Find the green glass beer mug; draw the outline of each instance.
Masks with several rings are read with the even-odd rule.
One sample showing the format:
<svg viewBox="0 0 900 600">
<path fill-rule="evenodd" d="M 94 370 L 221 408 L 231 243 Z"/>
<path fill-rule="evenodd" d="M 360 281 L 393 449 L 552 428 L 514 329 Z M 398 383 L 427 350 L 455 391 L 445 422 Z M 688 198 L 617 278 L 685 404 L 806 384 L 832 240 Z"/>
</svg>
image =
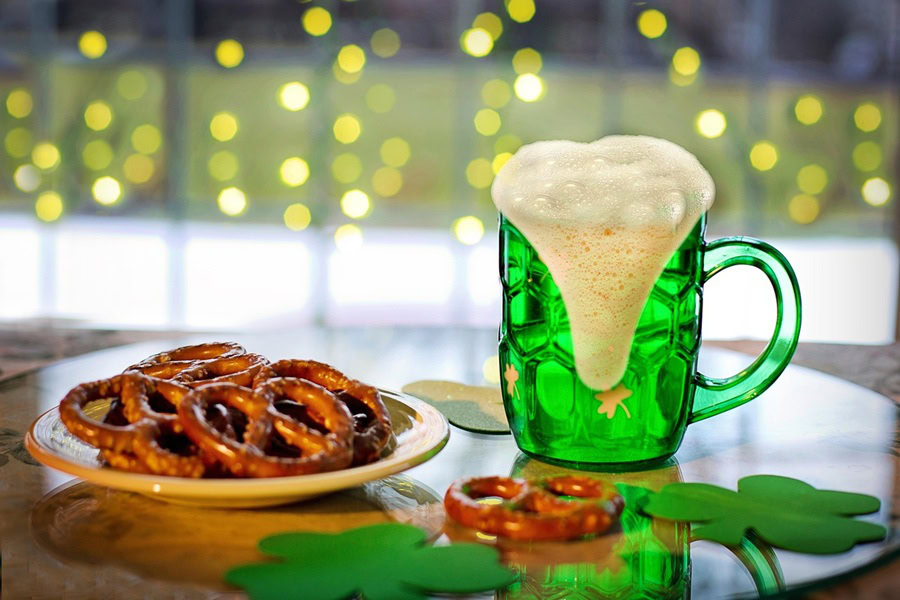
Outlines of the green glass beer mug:
<svg viewBox="0 0 900 600">
<path fill-rule="evenodd" d="M 786 368 L 796 347 L 801 321 L 799 288 L 791 266 L 780 252 L 762 241 L 742 236 L 704 242 L 705 214 L 672 257 L 653 287 L 637 325 L 621 387 L 610 390 L 594 390 L 583 383 L 576 372 L 570 327 L 563 300 L 548 269 L 524 235 L 501 214 L 500 219 L 500 270 L 503 293 L 499 348 L 502 394 L 510 428 L 521 451 L 532 456 L 553 461 L 598 464 L 629 464 L 660 461 L 673 455 L 680 445 L 687 425 L 739 406 L 764 392 Z M 733 265 L 751 265 L 763 271 L 773 285 L 777 306 L 775 331 L 765 350 L 748 368 L 724 380 L 706 376 L 696 370 L 701 337 L 702 285 L 715 274 Z"/>
</svg>

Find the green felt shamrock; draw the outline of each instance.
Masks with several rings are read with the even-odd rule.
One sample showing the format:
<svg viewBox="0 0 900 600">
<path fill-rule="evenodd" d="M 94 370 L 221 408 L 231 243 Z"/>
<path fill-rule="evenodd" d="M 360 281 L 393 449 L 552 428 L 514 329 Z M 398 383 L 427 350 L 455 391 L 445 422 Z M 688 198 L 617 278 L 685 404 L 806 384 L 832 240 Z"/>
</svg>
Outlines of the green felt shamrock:
<svg viewBox="0 0 900 600">
<path fill-rule="evenodd" d="M 869 495 L 817 489 L 800 480 L 772 475 L 754 475 L 739 480 L 737 492 L 709 484 L 697 483 L 675 483 L 664 486 L 658 493 L 652 495 L 642 509 L 652 516 L 672 520 L 700 522 L 705 524 L 692 528 L 692 538 L 714 541 L 729 546 L 737 545 L 746 531 L 752 529 L 769 544 L 788 550 L 814 554 L 829 554 L 847 551 L 858 542 L 882 540 L 886 534 L 884 526 L 848 517 L 876 512 L 881 505 L 878 499 Z"/>
<path fill-rule="evenodd" d="M 284 559 L 279 562 L 262 563 L 234 567 L 225 574 L 227 583 L 243 588 L 253 600 L 278 600 L 294 598 L 308 600 L 341 600 L 361 594 L 366 600 L 423 600 L 430 593 L 471 593 L 496 589 L 510 584 L 515 578 L 514 574 L 499 564 L 497 551 L 493 548 L 477 544 L 457 544 L 446 546 L 428 546 L 424 531 L 409 525 L 390 523 L 363 527 L 336 534 L 308 533 L 303 532 L 280 534 L 264 538 L 258 544 L 264 554 Z"/>
</svg>

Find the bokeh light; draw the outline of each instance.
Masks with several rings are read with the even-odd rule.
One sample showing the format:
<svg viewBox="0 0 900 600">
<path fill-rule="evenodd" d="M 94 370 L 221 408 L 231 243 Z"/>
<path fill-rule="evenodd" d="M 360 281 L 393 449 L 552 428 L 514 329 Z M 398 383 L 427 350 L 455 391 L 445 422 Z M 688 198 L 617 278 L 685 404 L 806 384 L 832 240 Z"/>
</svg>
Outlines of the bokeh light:
<svg viewBox="0 0 900 600">
<path fill-rule="evenodd" d="M 500 116 L 497 112 L 489 108 L 478 110 L 474 118 L 474 123 L 476 131 L 480 134 L 486 136 L 491 136 L 496 134 L 499 130 L 502 124 Z"/>
<path fill-rule="evenodd" d="M 308 87 L 302 83 L 295 81 L 284 84 L 279 88 L 278 97 L 279 104 L 287 110 L 294 112 L 302 110 L 308 105 L 310 99 L 310 95 Z"/>
<path fill-rule="evenodd" d="M 143 154 L 152 154 L 159 150 L 162 143 L 162 135 L 159 129 L 155 126 L 151 124 L 142 124 L 135 128 L 131 135 L 131 141 L 133 149 Z"/>
<path fill-rule="evenodd" d="M 342 70 L 348 73 L 356 73 L 362 70 L 366 61 L 365 51 L 359 45 L 351 44 L 342 47 L 338 54 L 337 60 L 338 64 Z"/>
<path fill-rule="evenodd" d="M 60 163 L 60 153 L 58 148 L 53 144 L 49 142 L 43 142 L 34 146 L 31 154 L 33 164 L 43 170 L 49 170 L 54 168 Z"/>
<path fill-rule="evenodd" d="M 752 146 L 749 156 L 751 164 L 754 168 L 760 171 L 767 171 L 772 169 L 778 161 L 778 153 L 777 149 L 771 142 L 765 141 L 760 141 Z"/>
<path fill-rule="evenodd" d="M 84 147 L 82 151 L 82 161 L 85 166 L 91 170 L 98 171 L 107 168 L 111 163 L 114 157 L 114 153 L 112 147 L 104 140 L 99 139 L 88 142 Z"/>
<path fill-rule="evenodd" d="M 801 168 L 798 172 L 796 178 L 797 185 L 800 190 L 806 194 L 814 195 L 822 192 L 827 186 L 829 181 L 827 171 L 821 166 L 817 164 L 810 164 Z"/>
<path fill-rule="evenodd" d="M 492 167 L 491 161 L 484 158 L 478 158 L 469 162 L 466 169 L 466 177 L 469 184 L 476 189 L 484 189 L 490 186 L 493 180 L 494 174 Z"/>
<path fill-rule="evenodd" d="M 532 48 L 522 48 L 515 52 L 512 61 L 513 70 L 518 74 L 529 73 L 539 73 L 543 64 L 541 54 Z"/>
<path fill-rule="evenodd" d="M 349 144 L 355 142 L 359 137 L 361 133 L 361 124 L 357 117 L 351 114 L 343 114 L 336 119 L 333 128 L 333 133 L 336 140 L 344 144 Z"/>
<path fill-rule="evenodd" d="M 488 31 L 494 41 L 495 41 L 503 34 L 503 23 L 499 16 L 491 12 L 484 12 L 477 15 L 473 21 L 472 26 L 474 28 L 479 28 Z"/>
<path fill-rule="evenodd" d="M 714 109 L 707 109 L 699 113 L 695 121 L 695 127 L 697 131 L 701 136 L 712 139 L 720 137 L 726 129 L 727 123 L 725 116 L 721 111 Z"/>
<path fill-rule="evenodd" d="M 536 11 L 534 0 L 510 0 L 507 4 L 507 10 L 510 17 L 513 21 L 520 23 L 526 22 L 532 19 Z"/>
<path fill-rule="evenodd" d="M 111 124 L 113 117 L 113 113 L 111 107 L 105 101 L 94 101 L 87 106 L 84 113 L 84 120 L 86 125 L 91 129 L 95 131 L 101 131 L 105 129 Z"/>
<path fill-rule="evenodd" d="M 279 170 L 280 177 L 283 183 L 290 187 L 297 187 L 303 185 L 308 180 L 310 173 L 308 163 L 300 157 L 295 156 L 285 159 L 281 164 Z"/>
<path fill-rule="evenodd" d="M 483 102 L 488 106 L 494 108 L 501 108 L 506 105 L 510 101 L 512 94 L 510 86 L 506 81 L 499 79 L 493 79 L 488 81 L 482 86 L 481 95 Z"/>
<path fill-rule="evenodd" d="M 865 202 L 873 206 L 881 206 L 886 204 L 890 198 L 891 194 L 891 188 L 887 181 L 880 177 L 874 177 L 866 180 L 861 189 L 862 196 Z"/>
<path fill-rule="evenodd" d="M 311 224 L 311 213 L 308 207 L 301 203 L 294 203 L 287 206 L 283 214 L 283 219 L 286 226 L 293 231 L 300 231 L 305 229 Z"/>
<path fill-rule="evenodd" d="M 799 98 L 795 104 L 794 110 L 797 121 L 806 125 L 812 125 L 819 121 L 823 115 L 824 109 L 822 102 L 817 96 L 807 94 Z"/>
<path fill-rule="evenodd" d="M 13 117 L 19 119 L 24 118 L 31 114 L 33 107 L 33 99 L 29 91 L 23 88 L 18 88 L 11 91 L 6 98 L 6 104 L 7 112 Z"/>
<path fill-rule="evenodd" d="M 64 207 L 62 197 L 57 193 L 53 191 L 47 191 L 40 194 L 36 199 L 34 208 L 36 216 L 42 221 L 47 222 L 52 222 L 58 220 L 63 213 Z"/>
<path fill-rule="evenodd" d="M 40 171 L 34 165 L 26 164 L 16 168 L 13 174 L 13 181 L 17 188 L 25 192 L 31 192 L 35 190 L 39 187 L 41 180 Z"/>
<path fill-rule="evenodd" d="M 7 153 L 11 156 L 17 158 L 21 158 L 28 155 L 32 146 L 33 140 L 31 132 L 27 129 L 18 127 L 8 131 L 4 138 L 4 146 Z"/>
<path fill-rule="evenodd" d="M 78 47 L 81 54 L 89 59 L 97 59 L 103 56 L 107 49 L 107 41 L 105 36 L 99 31 L 92 30 L 82 33 L 78 41 Z"/>
<path fill-rule="evenodd" d="M 505 134 L 498 138 L 494 145 L 494 151 L 496 154 L 509 153 L 515 153 L 522 144 L 522 140 L 518 136 L 511 134 Z"/>
<path fill-rule="evenodd" d="M 347 72 L 342 69 L 336 59 L 332 67 L 332 71 L 334 76 L 337 81 L 343 84 L 348 85 L 355 83 L 361 79 L 363 72 L 362 70 L 352 73 Z"/>
<path fill-rule="evenodd" d="M 107 206 L 114 204 L 121 198 L 122 190 L 121 186 L 118 180 L 110 176 L 103 176 L 96 179 L 93 183 L 91 188 L 93 196 L 96 202 L 102 205 Z"/>
<path fill-rule="evenodd" d="M 239 128 L 239 124 L 237 118 L 232 113 L 222 111 L 215 114 L 210 121 L 210 132 L 213 138 L 219 141 L 228 141 L 235 137 Z"/>
<path fill-rule="evenodd" d="M 332 27 L 332 18 L 330 12 L 324 8 L 320 7 L 313 7 L 306 10 L 302 16 L 302 25 L 305 31 L 313 36 L 321 36 L 326 34 Z"/>
<path fill-rule="evenodd" d="M 379 152 L 381 159 L 386 165 L 394 167 L 402 167 L 407 163 L 411 155 L 411 149 L 409 143 L 401 137 L 393 137 L 384 141 L 380 147 Z"/>
<path fill-rule="evenodd" d="M 344 224 L 337 228 L 334 235 L 335 244 L 339 251 L 348 252 L 358 249 L 363 245 L 363 236 L 362 231 L 356 224 Z"/>
<path fill-rule="evenodd" d="M 331 168 L 333 178 L 339 182 L 347 184 L 355 182 L 361 176 L 363 167 L 360 159 L 356 154 L 350 153 L 342 153 L 335 157 L 332 163 Z"/>
<path fill-rule="evenodd" d="M 481 241 L 484 235 L 484 226 L 481 220 L 474 216 L 465 216 L 454 221 L 453 226 L 454 235 L 458 241 L 466 245 L 474 245 Z"/>
<path fill-rule="evenodd" d="M 676 71 L 674 65 L 670 64 L 668 70 L 668 76 L 670 81 L 675 85 L 681 87 L 685 87 L 691 85 L 697 80 L 699 71 L 695 71 L 689 75 L 683 75 Z"/>
<path fill-rule="evenodd" d="M 514 90 L 517 97 L 526 102 L 534 102 L 540 99 L 544 93 L 544 87 L 543 80 L 538 76 L 532 73 L 526 73 L 518 76 L 514 83 Z"/>
<path fill-rule="evenodd" d="M 217 204 L 221 212 L 228 216 L 237 216 L 241 214 L 246 210 L 247 204 L 246 196 L 242 190 L 232 186 L 221 190 L 217 198 Z"/>
<path fill-rule="evenodd" d="M 499 355 L 492 355 L 485 360 L 482 367 L 482 373 L 485 380 L 488 384 L 496 385 L 500 383 L 500 374 Z"/>
<path fill-rule="evenodd" d="M 487 30 L 478 27 L 474 27 L 463 32 L 460 41 L 461 47 L 465 53 L 475 57 L 483 57 L 489 54 L 493 48 L 493 38 Z"/>
<path fill-rule="evenodd" d="M 353 189 L 344 193 L 341 199 L 340 204 L 342 212 L 348 217 L 356 219 L 361 218 L 367 215 L 370 209 L 370 201 L 368 195 L 360 189 Z"/>
<path fill-rule="evenodd" d="M 233 39 L 226 39 L 218 43 L 215 50 L 215 56 L 217 61 L 222 67 L 229 68 L 234 68 L 241 64 L 244 58 L 244 50 L 241 43 Z"/>
<path fill-rule="evenodd" d="M 394 106 L 396 101 L 396 96 L 394 91 L 388 84 L 376 84 L 369 88 L 366 94 L 366 103 L 371 111 L 381 114 L 389 112 Z"/>
<path fill-rule="evenodd" d="M 223 150 L 214 153 L 210 158 L 207 165 L 209 174 L 218 181 L 227 181 L 234 178 L 239 173 L 239 161 L 236 155 L 232 152 Z"/>
<path fill-rule="evenodd" d="M 128 100 L 138 100 L 146 93 L 148 86 L 147 78 L 140 71 L 134 70 L 124 71 L 117 79 L 116 86 L 119 95 Z"/>
<path fill-rule="evenodd" d="M 506 152 L 501 152 L 495 156 L 491 163 L 491 167 L 494 174 L 498 174 L 503 165 L 512 157 L 512 153 Z"/>
<path fill-rule="evenodd" d="M 136 184 L 141 184 L 145 183 L 151 179 L 155 171 L 155 166 L 153 160 L 149 157 L 143 154 L 131 154 L 125 160 L 122 167 L 125 178 L 129 181 Z"/>
<path fill-rule="evenodd" d="M 701 61 L 699 54 L 696 50 L 690 47 L 682 47 L 675 51 L 672 60 L 672 67 L 679 75 L 686 76 L 690 76 L 696 74 L 700 67 Z"/>
<path fill-rule="evenodd" d="M 394 30 L 387 28 L 382 28 L 375 31 L 370 38 L 370 43 L 373 53 L 381 58 L 390 58 L 397 54 L 401 46 L 401 42 L 399 36 Z"/>
<path fill-rule="evenodd" d="M 400 171 L 391 167 L 383 167 L 376 170 L 372 177 L 372 186 L 375 192 L 383 197 L 392 197 L 399 193 L 403 185 L 403 177 Z"/>
<path fill-rule="evenodd" d="M 788 212 L 791 219 L 800 224 L 809 224 L 816 220 L 820 212 L 819 200 L 815 196 L 804 194 L 799 194 L 790 199 L 788 206 Z"/>
<path fill-rule="evenodd" d="M 854 122 L 857 128 L 864 132 L 871 132 L 877 129 L 880 125 L 882 120 L 882 116 L 880 108 L 875 104 L 871 102 L 867 102 L 859 105 L 854 112 Z"/>
<path fill-rule="evenodd" d="M 640 33 L 646 38 L 653 39 L 660 37 L 666 31 L 667 25 L 667 20 L 664 14 L 658 10 L 654 9 L 645 9 L 639 15 L 637 21 L 637 26 Z"/>
<path fill-rule="evenodd" d="M 863 141 L 855 146 L 852 153 L 852 160 L 857 169 L 861 171 L 873 171 L 881 165 L 883 158 L 882 148 L 877 143 L 870 141 Z"/>
</svg>

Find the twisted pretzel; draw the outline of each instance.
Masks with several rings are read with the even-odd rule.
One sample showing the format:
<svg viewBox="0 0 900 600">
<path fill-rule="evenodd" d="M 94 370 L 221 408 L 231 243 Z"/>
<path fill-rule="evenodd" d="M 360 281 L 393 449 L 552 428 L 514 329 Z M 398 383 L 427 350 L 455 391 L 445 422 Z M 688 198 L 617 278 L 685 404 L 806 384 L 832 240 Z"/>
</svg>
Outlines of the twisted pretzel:
<svg viewBox="0 0 900 600">
<path fill-rule="evenodd" d="M 135 370 L 147 375 L 163 379 L 172 379 L 184 370 L 215 359 L 230 358 L 246 354 L 246 350 L 238 344 L 229 342 L 219 342 L 192 345 L 181 347 L 156 354 L 128 367 L 125 371 Z"/>
<path fill-rule="evenodd" d="M 257 354 L 244 354 L 236 356 L 226 357 L 198 363 L 182 370 L 173 378 L 183 385 L 193 388 L 218 383 L 231 383 L 245 387 L 251 387 L 255 378 L 263 367 L 268 364 L 268 360 Z"/>
<path fill-rule="evenodd" d="M 332 393 L 346 405 L 352 415 L 355 434 L 353 444 L 353 464 L 357 465 L 370 463 L 378 460 L 382 451 L 391 439 L 392 427 L 390 416 L 382 400 L 378 389 L 348 377 L 330 365 L 310 360 L 297 360 L 285 359 L 264 367 L 259 373 L 254 381 L 254 387 L 258 387 L 272 377 L 287 377 L 305 380 L 323 387 Z"/>
<path fill-rule="evenodd" d="M 240 477 L 276 477 L 325 472 L 347 467 L 352 459 L 353 424 L 348 409 L 335 396 L 320 386 L 301 380 L 276 378 L 265 382 L 255 391 L 230 383 L 217 383 L 198 387 L 181 400 L 178 410 L 185 432 L 200 449 L 220 462 L 233 474 Z M 216 404 L 224 405 L 243 414 L 247 418 L 244 426 L 232 427 L 232 432 L 224 433 L 212 424 Z M 285 397 L 305 406 L 315 425 L 309 425 L 279 410 L 276 400 Z"/>
<path fill-rule="evenodd" d="M 477 477 L 459 480 L 448 489 L 444 501 L 447 512 L 454 520 L 466 526 L 488 533 L 521 540 L 566 540 L 604 532 L 621 513 L 625 503 L 614 488 L 590 477 L 568 475 L 536 481 L 503 477 Z M 498 495 L 506 501 L 498 504 L 480 504 L 477 499 Z M 562 495 L 576 497 L 566 500 Z"/>
</svg>

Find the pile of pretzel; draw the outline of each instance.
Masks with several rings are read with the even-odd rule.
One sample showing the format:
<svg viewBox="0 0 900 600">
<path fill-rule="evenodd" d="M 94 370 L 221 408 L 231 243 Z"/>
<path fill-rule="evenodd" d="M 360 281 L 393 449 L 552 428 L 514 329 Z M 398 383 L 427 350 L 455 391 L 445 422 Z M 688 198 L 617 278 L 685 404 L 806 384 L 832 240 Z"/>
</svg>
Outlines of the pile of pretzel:
<svg viewBox="0 0 900 600">
<path fill-rule="evenodd" d="M 273 363 L 232 343 L 210 343 L 184 347 L 151 356 L 111 378 L 77 385 L 60 401 L 60 418 L 71 433 L 99 450 L 104 461 L 114 468 L 140 473 L 187 477 L 279 477 L 332 471 L 377 461 L 393 436 L 390 417 L 378 389 L 350 378 L 328 364 L 307 360 L 283 360 Z M 110 408 L 101 422 L 88 416 L 84 409 L 90 402 L 110 398 Z"/>
</svg>

